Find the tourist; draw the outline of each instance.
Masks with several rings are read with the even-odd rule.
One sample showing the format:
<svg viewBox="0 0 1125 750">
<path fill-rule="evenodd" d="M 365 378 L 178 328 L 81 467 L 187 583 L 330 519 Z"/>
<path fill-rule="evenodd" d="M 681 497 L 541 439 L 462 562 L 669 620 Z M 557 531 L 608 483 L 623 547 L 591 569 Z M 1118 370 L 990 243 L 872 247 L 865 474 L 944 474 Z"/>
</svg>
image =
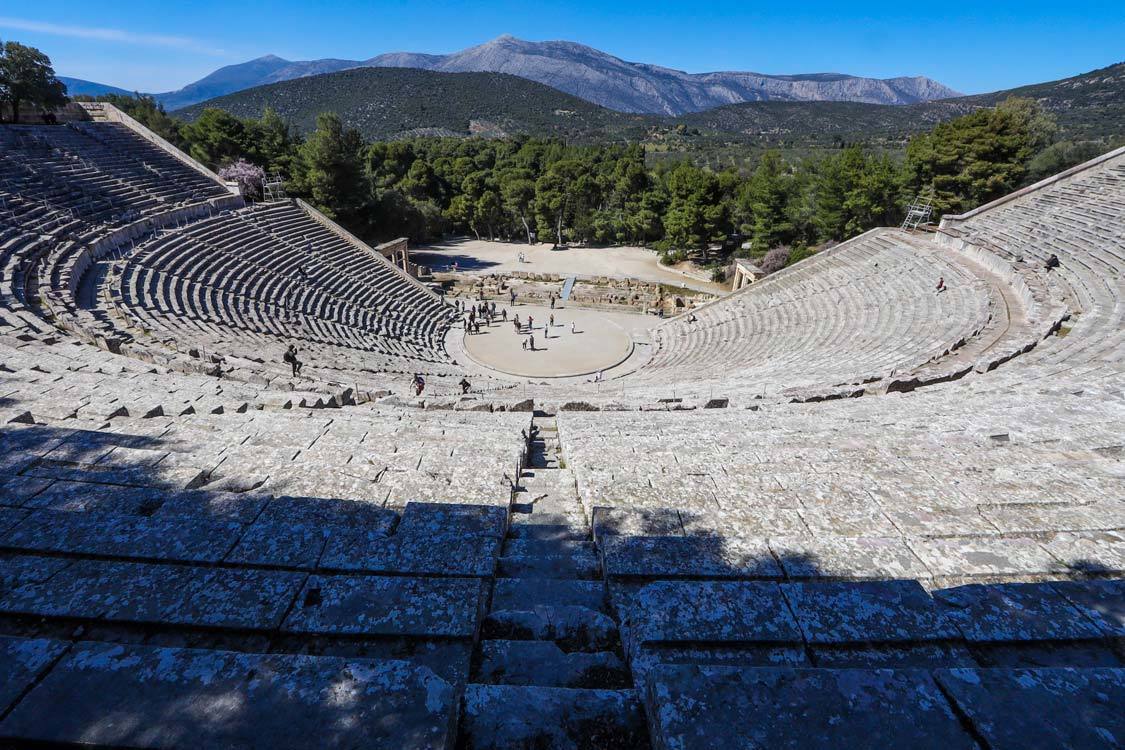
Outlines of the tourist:
<svg viewBox="0 0 1125 750">
<path fill-rule="evenodd" d="M 479 334 L 480 332 L 480 323 L 479 321 L 475 321 L 473 325 L 474 325 L 474 334 Z"/>
<path fill-rule="evenodd" d="M 461 388 L 463 395 L 467 394 L 471 389 L 471 385 L 467 378 L 463 377 L 459 384 Z"/>
<path fill-rule="evenodd" d="M 556 307 L 555 306 L 556 299 L 554 294 L 550 294 L 550 307 L 552 310 Z"/>
<path fill-rule="evenodd" d="M 1051 254 L 1044 264 L 1045 267 L 1048 271 L 1059 267 L 1060 263 L 1058 256 L 1055 254 Z"/>
<path fill-rule="evenodd" d="M 464 324 L 465 332 L 472 334 L 472 321 L 469 316 L 466 316 Z"/>
<path fill-rule="evenodd" d="M 533 318 L 530 314 L 528 317 L 528 329 L 529 331 L 534 330 Z"/>
<path fill-rule="evenodd" d="M 555 325 L 555 321 L 554 316 L 552 313 L 549 317 L 549 326 L 552 327 Z"/>
<path fill-rule="evenodd" d="M 415 390 L 416 396 L 420 396 L 423 392 L 425 387 L 425 380 L 419 373 L 415 373 L 412 380 L 412 384 Z"/>
<path fill-rule="evenodd" d="M 292 377 L 298 377 L 303 364 L 297 357 L 298 350 L 294 344 L 290 344 L 287 349 L 283 357 L 284 362 L 290 364 L 292 371 Z"/>
<path fill-rule="evenodd" d="M 535 345 L 535 341 L 534 336 L 532 333 L 528 338 L 529 348 L 532 352 L 536 350 Z"/>
<path fill-rule="evenodd" d="M 516 314 L 513 318 L 513 322 L 515 329 L 516 333 L 520 333 L 522 330 L 522 328 L 519 316 Z"/>
<path fill-rule="evenodd" d="M 944 282 L 944 277 L 939 277 L 936 288 L 936 292 L 939 293 L 943 292 L 946 288 Z"/>
<path fill-rule="evenodd" d="M 528 347 L 527 345 L 528 345 L 527 339 L 522 339 L 521 342 L 521 346 L 524 351 L 526 351 Z"/>
<path fill-rule="evenodd" d="M 577 333 L 576 328 L 576 323 L 572 320 L 571 327 L 571 331 L 572 335 Z"/>
<path fill-rule="evenodd" d="M 693 311 L 689 316 L 687 320 L 688 323 L 693 324 L 697 322 L 697 318 Z"/>
<path fill-rule="evenodd" d="M 513 288 L 511 291 L 510 289 L 510 302 L 513 306 L 514 305 L 516 304 L 517 294 Z"/>
<path fill-rule="evenodd" d="M 600 383 L 603 379 L 603 370 L 598 370 L 595 375 L 594 380 L 595 383 Z"/>
<path fill-rule="evenodd" d="M 502 311 L 502 317 L 504 322 L 507 322 L 508 318 L 508 312 L 506 308 L 505 307 Z"/>
</svg>

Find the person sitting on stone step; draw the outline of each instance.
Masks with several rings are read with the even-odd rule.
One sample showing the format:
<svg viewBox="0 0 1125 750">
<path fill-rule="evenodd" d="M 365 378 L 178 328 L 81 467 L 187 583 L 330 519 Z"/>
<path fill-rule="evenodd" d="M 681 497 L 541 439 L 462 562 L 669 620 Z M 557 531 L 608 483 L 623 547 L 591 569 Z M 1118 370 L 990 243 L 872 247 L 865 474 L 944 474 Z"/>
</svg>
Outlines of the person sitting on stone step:
<svg viewBox="0 0 1125 750">
<path fill-rule="evenodd" d="M 463 395 L 467 394 L 471 389 L 471 385 L 467 378 L 463 377 L 459 384 L 461 388 Z"/>
<path fill-rule="evenodd" d="M 292 371 L 292 377 L 298 377 L 303 364 L 298 358 L 297 355 L 298 350 L 294 344 L 290 344 L 287 349 L 283 357 L 283 361 L 291 365 Z"/>
</svg>

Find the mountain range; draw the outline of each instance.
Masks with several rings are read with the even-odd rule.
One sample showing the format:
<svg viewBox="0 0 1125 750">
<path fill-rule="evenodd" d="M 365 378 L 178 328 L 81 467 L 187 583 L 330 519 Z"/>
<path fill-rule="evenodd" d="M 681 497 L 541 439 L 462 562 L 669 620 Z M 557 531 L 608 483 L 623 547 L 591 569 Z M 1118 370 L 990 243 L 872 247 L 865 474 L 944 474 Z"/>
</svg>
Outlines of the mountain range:
<svg viewBox="0 0 1125 750">
<path fill-rule="evenodd" d="M 671 115 L 702 111 L 729 104 L 754 101 L 841 101 L 899 105 L 959 96 L 957 92 L 927 77 L 867 78 L 835 73 L 779 75 L 732 71 L 693 74 L 645 63 L 629 62 L 596 49 L 569 41 L 532 42 L 505 35 L 483 44 L 447 55 L 400 52 L 383 54 L 366 60 L 327 59 L 291 61 L 272 55 L 218 69 L 205 77 L 178 90 L 154 95 L 170 111 L 220 96 L 262 85 L 361 67 L 415 68 L 440 72 L 484 72 L 505 73 L 543 84 L 619 112 Z"/>
<path fill-rule="evenodd" d="M 618 112 L 521 77 L 500 73 L 448 73 L 417 69 L 364 67 L 268 84 L 222 96 L 176 111 L 175 116 L 192 121 L 207 108 L 218 108 L 240 117 L 260 117 L 265 108 L 272 108 L 301 132 L 310 132 L 319 113 L 331 111 L 369 139 L 389 140 L 417 135 L 470 136 L 540 135 L 587 142 L 626 141 L 642 142 L 658 151 L 752 145 L 788 147 L 832 147 L 859 142 L 899 149 L 912 134 L 932 128 L 935 124 L 983 107 L 993 106 L 1012 95 L 1033 98 L 1056 117 L 1064 138 L 1075 140 L 1121 139 L 1125 134 L 1125 62 L 1065 79 L 985 94 L 904 105 L 886 105 L 836 101 L 748 101 L 676 116 Z"/>
</svg>

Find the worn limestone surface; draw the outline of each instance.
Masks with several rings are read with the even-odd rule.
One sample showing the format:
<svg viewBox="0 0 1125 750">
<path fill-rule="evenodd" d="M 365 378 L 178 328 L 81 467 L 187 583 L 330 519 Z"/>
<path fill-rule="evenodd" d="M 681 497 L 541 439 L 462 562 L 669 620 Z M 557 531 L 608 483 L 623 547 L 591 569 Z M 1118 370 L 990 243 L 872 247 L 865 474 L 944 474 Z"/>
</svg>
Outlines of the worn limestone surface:
<svg viewBox="0 0 1125 750">
<path fill-rule="evenodd" d="M 782 574 L 766 543 L 727 537 L 702 536 L 684 537 L 647 537 L 607 536 L 602 547 L 603 565 L 607 575 L 613 577 L 640 577 L 665 578 L 688 577 L 733 578 L 780 578 Z"/>
<path fill-rule="evenodd" d="M 1060 593 L 1086 616 L 1095 622 L 1107 636 L 1119 638 L 1125 637 L 1125 580 L 1110 580 L 1078 581 L 1062 581 L 1051 584 L 1053 588 Z"/>
<path fill-rule="evenodd" d="M 1070 601 L 1049 585 L 1026 583 L 1028 584 L 970 585 L 936 591 L 935 597 L 968 641 L 1041 641 L 1098 638 L 1103 635 L 1102 629 L 1093 621 L 1081 615 Z"/>
<path fill-rule="evenodd" d="M 64 642 L 45 639 L 33 639 L 13 638 L 0 636 L 0 715 L 4 714 L 29 687 L 65 652 L 69 645 Z"/>
<path fill-rule="evenodd" d="M 482 583 L 475 579 L 452 579 L 393 576 L 382 577 L 312 576 L 306 582 L 294 607 L 282 625 L 283 631 L 291 633 L 333 635 L 400 636 L 473 638 L 477 631 L 482 605 Z"/>
<path fill-rule="evenodd" d="M 801 643 L 801 633 L 777 584 L 769 582 L 697 581 L 659 581 L 645 586 L 628 598 L 623 618 L 628 627 L 631 641 L 636 643 L 731 642 L 764 643 Z"/>
<path fill-rule="evenodd" d="M 278 748 L 443 747 L 450 741 L 456 714 L 456 699 L 451 687 L 427 669 L 403 662 L 283 655 L 269 655 L 79 642 L 0 724 L 0 735 L 41 741 L 160 748 Z"/>
<path fill-rule="evenodd" d="M 873 581 L 848 583 L 785 583 L 780 586 L 808 643 L 820 644 L 877 641 L 882 642 L 931 641 L 955 638 L 960 634 L 917 581 Z"/>
<path fill-rule="evenodd" d="M 821 748 L 864 747 L 973 748 L 977 745 L 965 731 L 929 674 L 925 671 L 864 669 L 833 670 L 660 665 L 649 672 L 647 687 L 654 747 L 663 750 L 690 750 L 710 748 Z"/>
<path fill-rule="evenodd" d="M 989 747 L 1005 750 L 1033 747 L 1099 748 L 1122 747 L 1125 742 L 1125 669 L 1065 669 L 1020 669 L 1016 670 L 962 669 L 936 670 L 934 676 Z"/>
</svg>

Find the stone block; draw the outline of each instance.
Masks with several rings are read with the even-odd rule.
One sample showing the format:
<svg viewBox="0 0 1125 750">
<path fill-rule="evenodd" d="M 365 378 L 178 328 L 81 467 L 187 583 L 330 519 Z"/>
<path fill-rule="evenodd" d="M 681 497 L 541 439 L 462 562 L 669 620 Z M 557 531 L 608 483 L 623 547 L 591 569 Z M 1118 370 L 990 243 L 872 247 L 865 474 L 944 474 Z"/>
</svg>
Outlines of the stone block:
<svg viewBox="0 0 1125 750">
<path fill-rule="evenodd" d="M 602 545 L 603 569 L 608 577 L 668 578 L 686 577 L 699 578 L 780 578 L 782 573 L 765 543 L 718 536 L 667 537 L 636 537 L 608 536 Z"/>
<path fill-rule="evenodd" d="M 776 583 L 760 581 L 658 581 L 644 586 L 619 601 L 619 614 L 628 628 L 630 641 L 635 644 L 654 643 L 801 643 L 801 632 L 791 614 L 780 589 Z"/>
<path fill-rule="evenodd" d="M 1125 741 L 1125 669 L 1061 669 L 962 669 L 936 670 L 935 677 L 980 737 L 992 748 L 999 750 L 1021 750 L 1032 747 L 1055 748 L 1123 747 Z"/>
<path fill-rule="evenodd" d="M 450 685 L 426 669 L 403 662 L 292 655 L 268 655 L 96 643 L 78 643 L 0 724 L 0 737 L 51 743 L 73 743 L 151 748 L 352 748 L 440 748 L 452 745 L 458 701 Z"/>
<path fill-rule="evenodd" d="M 0 636 L 0 715 L 4 715 L 30 686 L 45 673 L 59 656 L 69 647 L 69 643 L 45 639 L 29 639 Z"/>
<path fill-rule="evenodd" d="M 44 511 L 35 512 L 8 533 L 8 546 L 37 552 L 55 552 L 129 558 L 189 562 L 218 562 L 236 541 L 243 528 L 239 523 L 208 518 L 156 517 L 130 516 L 112 514 Z"/>
<path fill-rule="evenodd" d="M 283 632 L 299 634 L 347 636 L 401 636 L 419 638 L 473 638 L 477 632 L 483 601 L 483 583 L 475 579 L 418 578 L 401 576 L 387 577 L 312 576 L 305 584 L 293 609 L 282 625 Z"/>
<path fill-rule="evenodd" d="M 1051 586 L 1087 617 L 1093 621 L 1107 637 L 1125 638 L 1125 581 L 1119 579 L 1111 580 L 1067 581 L 1053 582 Z"/>
<path fill-rule="evenodd" d="M 930 576 L 929 570 L 912 552 L 901 538 L 875 537 L 836 537 L 826 536 L 809 539 L 798 537 L 770 538 L 769 547 L 780 561 L 786 575 L 792 578 L 828 578 L 925 579 Z"/>
<path fill-rule="evenodd" d="M 917 581 L 909 580 L 886 581 L 785 583 L 780 586 L 806 639 L 809 644 L 826 644 L 876 642 L 915 642 L 936 641 L 959 638 L 959 632 Z"/>
<path fill-rule="evenodd" d="M 1011 584 L 975 584 L 934 591 L 934 598 L 946 611 L 950 620 L 959 628 L 966 640 L 973 642 L 1040 641 L 1094 639 L 1102 636 L 1102 630 L 1048 583 L 1015 583 Z"/>
<path fill-rule="evenodd" d="M 1030 575 L 1048 573 L 1058 567 L 1057 562 L 1036 540 L 1024 538 L 961 537 L 963 538 L 917 539 L 911 541 L 911 547 L 932 571 L 935 577 L 952 577 L 1014 575 Z"/>
<path fill-rule="evenodd" d="M 650 710 L 653 747 L 659 750 L 709 750 L 713 748 L 823 748 L 827 750 L 849 747 L 977 748 L 927 672 L 921 670 L 746 668 L 706 666 L 660 665 L 649 671 L 646 695 Z"/>
</svg>

